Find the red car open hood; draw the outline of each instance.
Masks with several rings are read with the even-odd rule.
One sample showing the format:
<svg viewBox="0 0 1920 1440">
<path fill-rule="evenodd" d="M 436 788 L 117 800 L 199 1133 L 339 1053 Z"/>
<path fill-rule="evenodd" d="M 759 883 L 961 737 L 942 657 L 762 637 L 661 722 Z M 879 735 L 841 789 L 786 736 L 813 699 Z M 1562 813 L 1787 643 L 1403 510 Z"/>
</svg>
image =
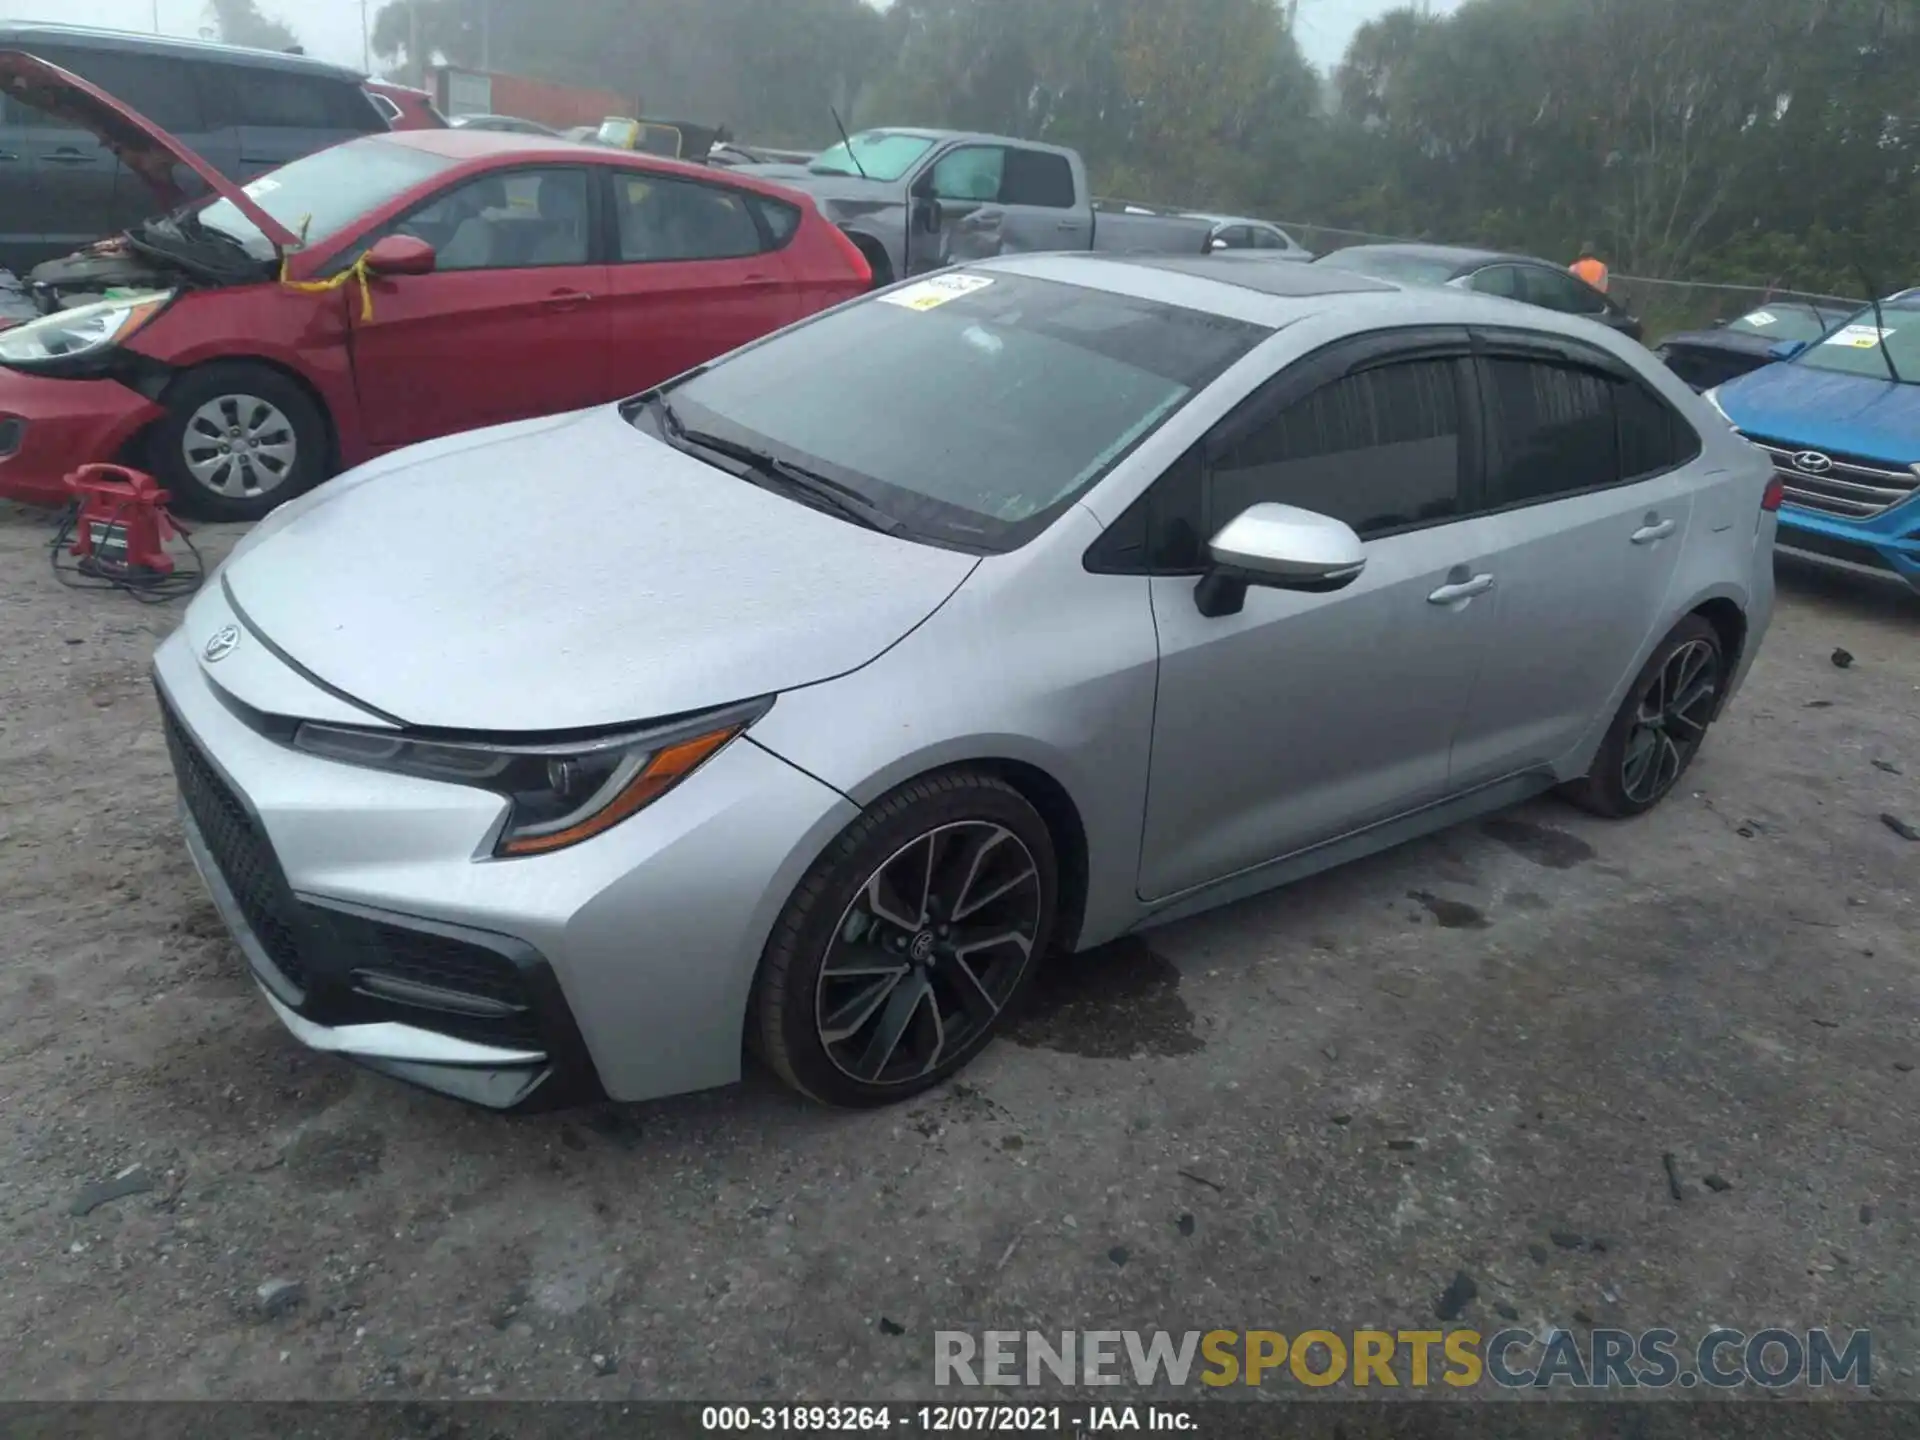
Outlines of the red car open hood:
<svg viewBox="0 0 1920 1440">
<path fill-rule="evenodd" d="M 189 199 L 175 179 L 174 166 L 183 165 L 195 173 L 219 196 L 231 202 L 267 238 L 282 249 L 298 248 L 299 238 L 265 212 L 234 183 L 181 142 L 84 79 L 27 52 L 0 49 L 0 89 L 22 103 L 90 132 L 148 185 L 163 206 L 171 209 Z"/>
</svg>

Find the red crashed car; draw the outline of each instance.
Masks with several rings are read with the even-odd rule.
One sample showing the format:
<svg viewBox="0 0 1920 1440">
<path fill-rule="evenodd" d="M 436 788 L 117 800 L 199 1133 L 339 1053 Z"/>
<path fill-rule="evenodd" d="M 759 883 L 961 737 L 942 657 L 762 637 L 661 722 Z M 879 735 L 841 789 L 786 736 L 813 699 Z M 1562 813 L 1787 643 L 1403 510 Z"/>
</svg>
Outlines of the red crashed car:
<svg viewBox="0 0 1920 1440">
<path fill-rule="evenodd" d="M 375 107 L 387 121 L 390 129 L 396 131 L 446 128 L 448 123 L 435 104 L 433 95 L 428 91 L 391 82 L 368 79 L 363 87 Z"/>
<path fill-rule="evenodd" d="M 239 188 L 171 137 L 80 78 L 21 52 L 0 52 L 0 92 L 94 132 L 174 210 L 104 243 L 36 268 L 27 279 L 39 317 L 0 331 L 0 498 L 62 504 L 64 476 L 86 461 L 119 460 L 152 470 L 184 513 L 217 520 L 254 519 L 334 473 L 392 449 L 457 431 L 586 407 L 643 390 L 868 288 L 871 273 L 855 246 L 803 196 L 768 182 L 637 154 L 512 134 L 426 129 L 363 137 L 302 158 Z M 214 197 L 185 204 L 182 170 L 198 176 Z"/>
</svg>

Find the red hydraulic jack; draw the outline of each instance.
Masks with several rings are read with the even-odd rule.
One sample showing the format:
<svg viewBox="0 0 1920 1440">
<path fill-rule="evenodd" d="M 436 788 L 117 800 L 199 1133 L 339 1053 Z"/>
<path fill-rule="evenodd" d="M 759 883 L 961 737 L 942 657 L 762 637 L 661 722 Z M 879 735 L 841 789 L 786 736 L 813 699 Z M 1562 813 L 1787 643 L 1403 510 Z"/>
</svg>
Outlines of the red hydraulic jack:
<svg viewBox="0 0 1920 1440">
<path fill-rule="evenodd" d="M 169 497 L 150 474 L 123 465 L 96 463 L 83 465 L 64 478 L 66 486 L 80 504 L 69 553 L 79 558 L 77 568 L 85 574 L 119 582 L 156 582 L 172 576 L 176 565 L 166 550 L 166 542 L 180 534 L 166 509 Z"/>
</svg>

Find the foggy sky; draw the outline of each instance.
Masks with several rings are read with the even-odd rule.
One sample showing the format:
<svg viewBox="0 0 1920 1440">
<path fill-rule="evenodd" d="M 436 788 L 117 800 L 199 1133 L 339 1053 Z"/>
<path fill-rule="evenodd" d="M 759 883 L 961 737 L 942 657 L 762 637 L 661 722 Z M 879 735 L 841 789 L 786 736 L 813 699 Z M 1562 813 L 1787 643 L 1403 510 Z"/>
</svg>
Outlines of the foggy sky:
<svg viewBox="0 0 1920 1440">
<path fill-rule="evenodd" d="M 158 28 L 165 33 L 194 37 L 208 24 L 204 0 L 0 0 L 0 19 L 41 20 L 148 31 Z M 290 25 L 309 54 L 356 66 L 362 65 L 362 0 L 258 0 L 261 11 Z M 1408 0 L 1302 0 L 1298 17 L 1299 39 L 1308 59 L 1324 69 L 1338 60 L 1355 29 L 1367 20 L 1405 4 Z M 368 25 L 382 0 L 364 0 Z M 1436 10 L 1450 9 L 1455 0 L 1437 0 Z"/>
</svg>

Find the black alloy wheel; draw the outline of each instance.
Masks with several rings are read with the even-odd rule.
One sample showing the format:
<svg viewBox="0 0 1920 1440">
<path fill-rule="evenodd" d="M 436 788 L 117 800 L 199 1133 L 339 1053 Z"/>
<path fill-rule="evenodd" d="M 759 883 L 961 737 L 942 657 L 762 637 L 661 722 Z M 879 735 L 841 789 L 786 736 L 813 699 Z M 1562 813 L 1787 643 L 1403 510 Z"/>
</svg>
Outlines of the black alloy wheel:
<svg viewBox="0 0 1920 1440">
<path fill-rule="evenodd" d="M 1047 825 L 1019 793 L 994 776 L 961 770 L 912 782 L 872 806 L 842 833 L 799 885 L 774 929 L 756 983 L 749 1033 L 756 1049 L 789 1084 L 824 1103 L 847 1106 L 883 1105 L 923 1091 L 958 1070 L 990 1042 L 1051 941 L 1057 892 L 1056 858 Z"/>
<path fill-rule="evenodd" d="M 1716 716 L 1726 678 L 1726 660 L 1717 631 L 1700 616 L 1689 616 L 1664 640 L 1640 672 L 1609 729 L 1587 776 L 1565 788 L 1568 798 L 1600 815 L 1617 818 L 1646 813 L 1672 792 L 1695 759 Z"/>
</svg>

